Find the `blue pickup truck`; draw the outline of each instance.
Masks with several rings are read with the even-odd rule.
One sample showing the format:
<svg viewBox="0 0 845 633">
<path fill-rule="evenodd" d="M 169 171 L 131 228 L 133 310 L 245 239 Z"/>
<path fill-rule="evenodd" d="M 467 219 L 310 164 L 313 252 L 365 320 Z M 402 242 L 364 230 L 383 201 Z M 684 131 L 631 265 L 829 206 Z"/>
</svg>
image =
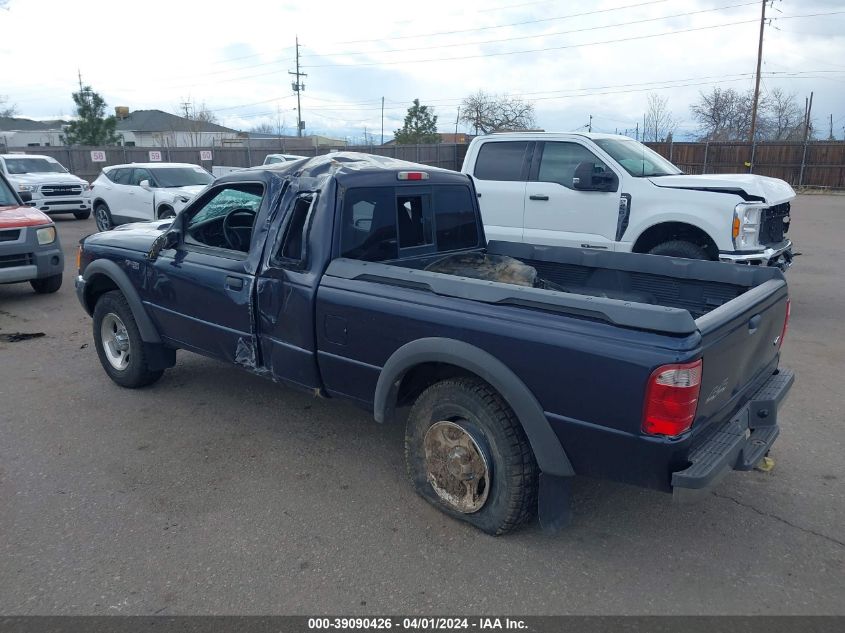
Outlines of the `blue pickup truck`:
<svg viewBox="0 0 845 633">
<path fill-rule="evenodd" d="M 777 366 L 789 316 L 787 285 L 779 269 L 505 242 L 486 242 L 472 178 L 462 174 L 365 154 L 340 153 L 236 172 L 216 180 L 173 220 L 128 225 L 86 237 L 80 244 L 77 295 L 92 318 L 95 347 L 105 372 L 119 385 L 135 389 L 153 383 L 174 363 L 177 349 L 198 353 L 322 396 L 349 400 L 372 412 L 378 422 L 405 424 L 407 473 L 417 492 L 444 512 L 495 535 L 510 531 L 538 512 L 542 527 L 553 530 L 567 524 L 572 476 L 589 475 L 670 492 L 681 498 L 697 498 L 729 470 L 751 470 L 763 460 L 779 432 L 777 411 L 793 382 L 793 373 Z"/>
</svg>

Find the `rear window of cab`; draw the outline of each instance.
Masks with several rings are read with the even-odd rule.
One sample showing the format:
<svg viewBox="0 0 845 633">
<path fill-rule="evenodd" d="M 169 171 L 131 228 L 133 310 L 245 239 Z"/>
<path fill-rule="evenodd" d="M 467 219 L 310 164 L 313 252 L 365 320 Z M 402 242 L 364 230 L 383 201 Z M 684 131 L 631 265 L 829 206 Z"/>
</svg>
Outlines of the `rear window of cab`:
<svg viewBox="0 0 845 633">
<path fill-rule="evenodd" d="M 434 186 L 419 186 L 352 188 L 345 193 L 341 219 L 340 256 L 367 261 L 385 261 L 410 256 L 474 248 L 481 243 L 471 189 L 460 185 L 438 185 Z"/>
</svg>

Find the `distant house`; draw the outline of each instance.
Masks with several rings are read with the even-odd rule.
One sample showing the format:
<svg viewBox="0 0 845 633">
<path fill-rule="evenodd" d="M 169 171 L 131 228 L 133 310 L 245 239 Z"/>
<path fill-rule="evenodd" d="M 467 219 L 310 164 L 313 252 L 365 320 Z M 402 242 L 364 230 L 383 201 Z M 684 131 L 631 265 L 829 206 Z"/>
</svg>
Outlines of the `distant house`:
<svg viewBox="0 0 845 633">
<path fill-rule="evenodd" d="M 241 133 L 236 130 L 206 121 L 197 121 L 158 110 L 138 110 L 131 113 L 127 107 L 117 107 L 114 112 L 117 119 L 116 132 L 120 138 L 119 142 L 128 146 L 151 147 L 208 147 L 221 144 L 226 140 L 238 138 Z M 68 120 L 50 120 L 42 121 L 13 117 L 0 117 L 0 146 L 13 147 L 61 146 L 65 127 L 71 122 Z"/>
<path fill-rule="evenodd" d="M 117 120 L 116 130 L 127 146 L 152 147 L 207 147 L 221 144 L 230 139 L 237 139 L 239 131 L 210 122 L 194 120 L 158 110 L 138 110 L 130 112 L 127 107 L 115 107 L 115 113 Z"/>
<path fill-rule="evenodd" d="M 6 147 L 27 147 L 54 146 L 63 144 L 61 139 L 64 127 L 70 122 L 65 120 L 50 120 L 40 121 L 15 117 L 0 117 L 0 146 Z"/>
</svg>

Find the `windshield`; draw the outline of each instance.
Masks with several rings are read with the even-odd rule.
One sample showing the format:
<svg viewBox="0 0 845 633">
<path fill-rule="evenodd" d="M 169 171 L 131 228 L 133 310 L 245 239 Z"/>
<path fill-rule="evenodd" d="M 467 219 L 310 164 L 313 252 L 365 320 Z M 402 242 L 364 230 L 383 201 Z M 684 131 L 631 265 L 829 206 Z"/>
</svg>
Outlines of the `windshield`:
<svg viewBox="0 0 845 633">
<path fill-rule="evenodd" d="M 0 179 L 0 206 L 18 206 L 19 204 L 15 196 L 9 187 L 4 180 Z"/>
<path fill-rule="evenodd" d="M 174 167 L 170 168 L 156 168 L 151 170 L 159 187 L 169 188 L 170 187 L 179 187 L 201 185 L 207 185 L 213 181 L 213 177 L 205 171 L 200 168 L 182 167 Z"/>
<path fill-rule="evenodd" d="M 682 174 L 683 172 L 656 152 L 639 142 L 632 139 L 625 139 L 607 138 L 605 139 L 595 139 L 595 143 L 612 157 L 632 176 L 639 177 L 661 176 Z"/>
<path fill-rule="evenodd" d="M 41 158 L 4 158 L 7 173 L 12 174 L 41 173 L 67 173 L 67 171 L 62 165 L 57 162 Z"/>
</svg>

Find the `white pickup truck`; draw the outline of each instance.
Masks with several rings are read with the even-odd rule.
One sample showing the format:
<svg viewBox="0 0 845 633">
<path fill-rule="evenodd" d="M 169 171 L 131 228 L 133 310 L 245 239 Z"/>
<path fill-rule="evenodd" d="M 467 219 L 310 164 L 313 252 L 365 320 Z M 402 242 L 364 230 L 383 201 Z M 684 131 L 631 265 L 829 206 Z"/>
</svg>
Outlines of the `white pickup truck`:
<svg viewBox="0 0 845 633">
<path fill-rule="evenodd" d="M 790 221 L 790 203 L 796 193 L 784 180 L 748 174 L 687 175 L 667 160 L 644 145 L 626 136 L 591 133 L 506 133 L 475 138 L 470 145 L 461 170 L 475 179 L 487 239 L 672 256 L 788 268 L 792 260 L 792 243 L 786 236 Z"/>
</svg>

